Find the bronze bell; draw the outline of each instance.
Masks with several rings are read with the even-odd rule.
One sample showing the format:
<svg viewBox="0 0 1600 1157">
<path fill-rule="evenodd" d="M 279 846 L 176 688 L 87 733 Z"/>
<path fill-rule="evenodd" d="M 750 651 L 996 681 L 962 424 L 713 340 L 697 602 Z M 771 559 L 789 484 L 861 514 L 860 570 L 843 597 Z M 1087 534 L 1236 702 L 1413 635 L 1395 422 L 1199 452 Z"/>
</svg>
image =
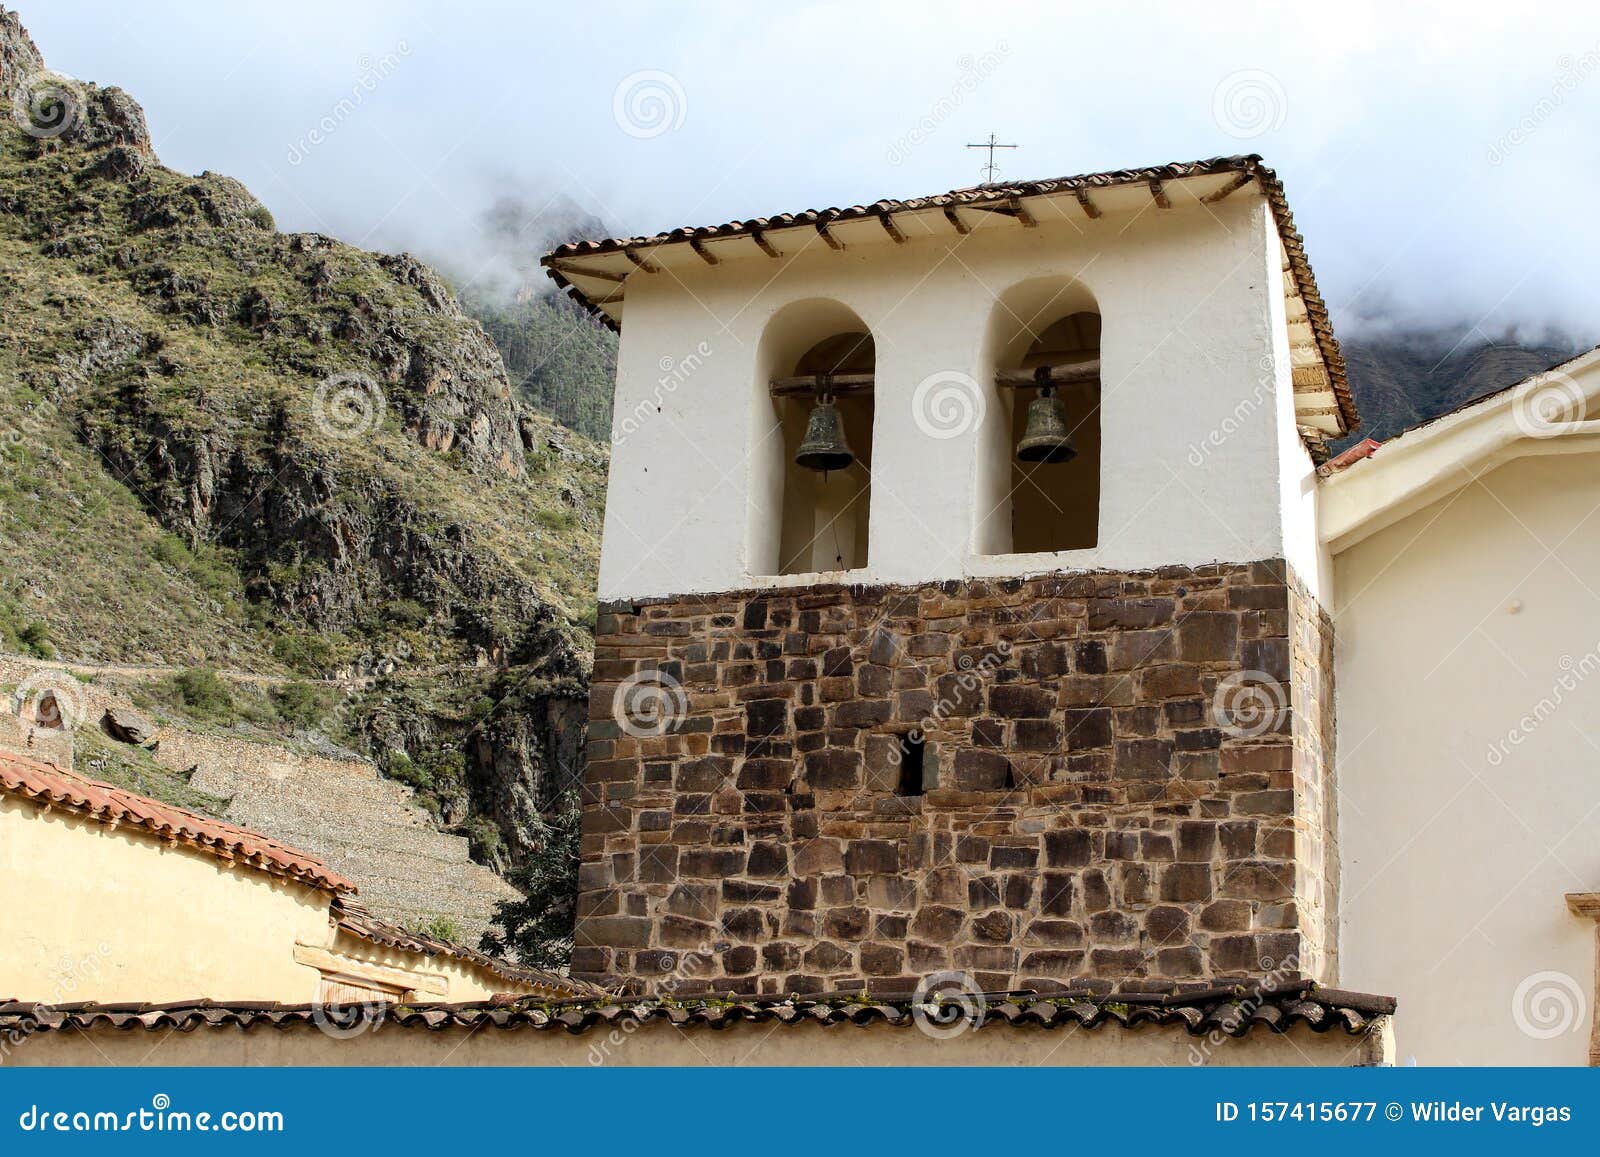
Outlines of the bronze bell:
<svg viewBox="0 0 1600 1157">
<path fill-rule="evenodd" d="M 1059 401 L 1051 388 L 1040 388 L 1036 397 L 1030 402 L 1025 430 L 1017 448 L 1017 457 L 1021 462 L 1049 464 L 1067 462 L 1076 456 L 1077 450 L 1068 428 L 1065 414 Z"/>
<path fill-rule="evenodd" d="M 844 426 L 832 397 L 825 396 L 818 399 L 810 413 L 804 437 L 795 456 L 794 463 L 803 468 L 825 472 L 845 469 L 854 463 L 855 457 L 847 442 Z"/>
</svg>

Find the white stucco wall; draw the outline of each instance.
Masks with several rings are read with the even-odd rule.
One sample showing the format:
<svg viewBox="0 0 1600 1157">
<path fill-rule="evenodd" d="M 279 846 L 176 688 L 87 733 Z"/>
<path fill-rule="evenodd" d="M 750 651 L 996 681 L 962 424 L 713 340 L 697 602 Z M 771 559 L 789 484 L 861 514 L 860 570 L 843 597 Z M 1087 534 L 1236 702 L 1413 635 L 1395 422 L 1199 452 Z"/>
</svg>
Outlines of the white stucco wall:
<svg viewBox="0 0 1600 1157">
<path fill-rule="evenodd" d="M 1568 913 L 1563 893 L 1600 890 L 1600 508 L 1600 455 L 1580 454 L 1517 459 L 1344 550 L 1335 559 L 1338 739 L 1343 890 L 1342 985 L 1398 996 L 1397 1053 L 1423 1064 L 1584 1064 L 1594 1000 L 1595 934 L 1593 922 Z"/>
<path fill-rule="evenodd" d="M 1244 192 L 1216 205 L 1085 218 L 1045 217 L 1037 228 L 979 229 L 967 238 L 918 238 L 905 245 L 852 243 L 842 254 L 819 245 L 780 264 L 758 254 L 696 271 L 631 276 L 619 358 L 616 422 L 600 579 L 603 600 L 819 581 L 816 576 L 764 577 L 781 473 L 781 450 L 766 389 L 777 345 L 767 327 L 788 306 L 823 298 L 867 324 L 877 344 L 870 561 L 847 580 L 903 582 L 1067 568 L 1131 568 L 1277 557 L 1285 552 L 1285 471 L 1299 478 L 1309 464 L 1293 430 L 1278 245 L 1269 212 L 1261 196 Z M 1010 307 L 996 303 L 1040 279 L 1086 293 L 1102 314 L 1102 459 L 1100 537 L 1095 549 L 1029 556 L 978 554 L 994 541 L 995 472 L 1010 470 L 1006 409 L 986 383 L 983 418 L 953 438 L 930 438 L 913 419 L 916 390 L 930 376 L 959 374 L 990 384 Z"/>
<path fill-rule="evenodd" d="M 1319 538 L 1319 476 L 1297 424 L 1286 318 L 1286 300 L 1280 295 L 1271 296 L 1269 330 L 1273 343 L 1271 359 L 1262 365 L 1261 395 L 1252 394 L 1250 402 L 1269 407 L 1276 434 L 1279 508 L 1284 558 L 1313 595 L 1326 605 L 1331 596 L 1331 554 Z M 1269 270 L 1281 270 L 1284 258 L 1276 230 L 1268 230 L 1266 255 Z"/>
</svg>

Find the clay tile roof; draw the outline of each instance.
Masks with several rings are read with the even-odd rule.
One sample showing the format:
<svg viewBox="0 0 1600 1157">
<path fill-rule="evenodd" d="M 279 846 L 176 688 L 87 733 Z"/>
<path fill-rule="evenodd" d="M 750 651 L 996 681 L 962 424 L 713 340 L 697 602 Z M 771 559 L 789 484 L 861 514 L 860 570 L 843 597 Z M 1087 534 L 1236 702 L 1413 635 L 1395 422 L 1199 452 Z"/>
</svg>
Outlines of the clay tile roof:
<svg viewBox="0 0 1600 1157">
<path fill-rule="evenodd" d="M 543 989 L 560 997 L 601 997 L 604 991 L 589 983 L 547 971 L 522 966 L 494 958 L 465 946 L 433 936 L 413 932 L 375 917 L 354 899 L 341 896 L 334 900 L 331 912 L 339 930 L 376 944 L 432 956 L 447 956 L 479 966 L 503 978 Z"/>
<path fill-rule="evenodd" d="M 1343 471 L 1358 462 L 1370 457 L 1381 448 L 1382 443 L 1372 438 L 1365 438 L 1351 446 L 1333 458 L 1317 467 L 1317 473 L 1325 477 Z"/>
<path fill-rule="evenodd" d="M 294 1027 L 333 1015 L 388 1021 L 409 1028 L 521 1028 L 577 1034 L 631 1022 L 720 1029 L 742 1022 L 779 1026 L 800 1024 L 907 1027 L 916 1024 L 911 994 L 871 996 L 833 994 L 815 997 L 658 999 L 617 997 L 556 1002 L 530 996 L 519 1000 L 456 1004 L 416 1004 L 354 1008 L 335 1014 L 318 1006 L 197 1001 L 158 1005 L 48 1004 L 0 1001 L 0 1034 L 108 1027 L 187 1031 L 199 1027 Z M 1215 1032 L 1239 1038 L 1257 1029 L 1283 1034 L 1299 1024 L 1319 1033 L 1336 1030 L 1359 1036 L 1396 1011 L 1394 998 L 1322 988 L 1306 983 L 1274 989 L 1252 984 L 1223 986 L 1185 994 L 997 993 L 986 997 L 981 1032 L 1007 1027 L 1074 1028 L 1169 1026 L 1199 1037 Z"/>
<path fill-rule="evenodd" d="M 840 208 L 814 209 L 707 226 L 686 226 L 651 235 L 570 242 L 553 249 L 541 262 L 554 282 L 608 326 L 619 330 L 617 319 L 603 307 L 621 300 L 622 285 L 610 284 L 607 297 L 598 301 L 564 275 L 558 264 L 569 259 L 623 253 L 635 264 L 649 262 L 649 252 L 661 246 L 745 236 L 761 239 L 770 231 L 798 228 L 820 230 L 832 223 L 933 209 L 948 210 L 1015 201 L 1020 198 L 1074 193 L 1083 199 L 1097 189 L 1175 181 L 1234 173 L 1240 186 L 1257 180 L 1274 216 L 1288 268 L 1306 311 L 1345 429 L 1354 430 L 1360 422 L 1348 385 L 1345 362 L 1305 252 L 1304 240 L 1295 227 L 1282 182 L 1260 155 L 1250 154 L 1030 181 L 987 184 L 911 199 L 887 199 Z"/>
<path fill-rule="evenodd" d="M 180 843 L 234 865 L 246 867 L 334 893 L 353 892 L 356 886 L 309 854 L 277 842 L 261 834 L 62 770 L 54 765 L 0 752 L 0 792 L 29 800 L 42 808 L 60 808 L 113 827 L 132 826 L 163 840 Z"/>
</svg>

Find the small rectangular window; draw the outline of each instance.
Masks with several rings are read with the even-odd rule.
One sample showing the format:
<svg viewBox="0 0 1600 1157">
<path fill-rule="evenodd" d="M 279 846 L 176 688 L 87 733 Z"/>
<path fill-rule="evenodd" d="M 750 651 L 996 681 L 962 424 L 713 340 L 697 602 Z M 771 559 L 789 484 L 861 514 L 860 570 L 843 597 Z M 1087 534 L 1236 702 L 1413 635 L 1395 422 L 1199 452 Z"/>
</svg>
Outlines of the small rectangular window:
<svg viewBox="0 0 1600 1157">
<path fill-rule="evenodd" d="M 900 764 L 899 779 L 896 794 L 903 797 L 918 797 L 925 794 L 924 761 L 925 737 L 918 732 L 900 737 Z"/>
</svg>

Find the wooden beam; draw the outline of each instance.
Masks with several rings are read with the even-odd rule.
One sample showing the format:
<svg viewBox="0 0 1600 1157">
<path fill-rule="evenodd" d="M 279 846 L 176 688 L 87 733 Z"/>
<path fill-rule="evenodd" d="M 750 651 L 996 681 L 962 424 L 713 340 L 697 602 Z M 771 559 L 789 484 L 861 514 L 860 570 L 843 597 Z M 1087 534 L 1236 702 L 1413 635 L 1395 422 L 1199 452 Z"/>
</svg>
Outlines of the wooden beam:
<svg viewBox="0 0 1600 1157">
<path fill-rule="evenodd" d="M 782 257 L 782 253 L 768 242 L 762 230 L 752 228 L 750 235 L 755 244 L 771 258 L 778 259 Z"/>
<path fill-rule="evenodd" d="M 958 233 L 963 236 L 970 234 L 971 228 L 960 217 L 955 207 L 946 205 L 943 210 L 944 215 Z"/>
<path fill-rule="evenodd" d="M 708 264 L 714 266 L 719 264 L 719 259 L 707 252 L 700 238 L 690 238 L 690 245 L 692 250 L 704 260 Z"/>
<path fill-rule="evenodd" d="M 368 961 L 302 942 L 296 942 L 291 953 L 296 962 L 313 968 L 322 973 L 348 977 L 356 981 L 364 981 L 408 992 L 442 996 L 448 992 L 448 981 L 442 973 L 414 970 Z"/>
<path fill-rule="evenodd" d="M 843 251 L 846 247 L 830 231 L 827 222 L 819 220 L 815 224 L 815 228 L 824 241 L 835 251 Z"/>
<path fill-rule="evenodd" d="M 557 265 L 556 267 L 565 277 L 582 277 L 614 282 L 624 282 L 629 274 L 605 270 L 594 269 L 576 265 Z"/>
<path fill-rule="evenodd" d="M 1102 216 L 1102 211 L 1091 201 L 1087 190 L 1080 188 L 1075 191 L 1076 198 L 1088 218 L 1097 219 Z"/>
<path fill-rule="evenodd" d="M 651 273 L 660 272 L 660 267 L 649 260 L 640 256 L 633 248 L 623 249 L 624 256 L 637 267 L 646 272 Z"/>
<path fill-rule="evenodd" d="M 818 392 L 825 379 L 828 390 L 833 394 L 870 393 L 874 387 L 875 375 L 871 373 L 854 373 L 856 374 L 806 375 L 772 378 L 769 385 L 773 396 L 811 396 Z"/>
<path fill-rule="evenodd" d="M 596 306 L 602 306 L 620 303 L 624 300 L 624 294 L 620 292 L 607 297 L 590 299 L 590 303 Z"/>
<path fill-rule="evenodd" d="M 1010 204 L 1013 214 L 1024 227 L 1032 228 L 1037 226 L 1037 221 L 1025 206 L 1020 196 L 1014 194 L 1010 199 Z"/>
<path fill-rule="evenodd" d="M 887 233 L 899 244 L 905 243 L 907 239 L 893 221 L 891 213 L 884 211 L 877 216 Z"/>
<path fill-rule="evenodd" d="M 839 395 L 872 392 L 875 382 L 875 373 L 845 373 L 828 375 L 817 374 L 775 377 L 770 380 L 769 387 L 773 396 L 812 396 L 826 383 L 829 392 Z M 1051 386 L 1099 382 L 1102 363 L 1097 359 L 1065 366 L 1042 367 Z M 998 372 L 995 383 L 1002 388 L 1033 388 L 1040 384 L 1040 369 Z"/>
<path fill-rule="evenodd" d="M 1172 205 L 1170 200 L 1165 193 L 1161 180 L 1150 180 L 1149 185 L 1149 190 L 1156 205 L 1162 209 L 1170 209 Z"/>
<path fill-rule="evenodd" d="M 1254 180 L 1254 174 L 1247 172 L 1241 172 L 1225 185 L 1202 197 L 1201 202 L 1209 204 L 1219 202 L 1250 183 Z"/>
<path fill-rule="evenodd" d="M 1056 367 L 1049 367 L 1046 376 L 1051 386 L 1099 382 L 1102 364 L 1097 360 Z M 996 374 L 996 384 L 1003 388 L 1033 388 L 1039 385 L 1041 376 L 1038 370 L 1018 370 L 1014 371 L 1001 371 Z"/>
</svg>

